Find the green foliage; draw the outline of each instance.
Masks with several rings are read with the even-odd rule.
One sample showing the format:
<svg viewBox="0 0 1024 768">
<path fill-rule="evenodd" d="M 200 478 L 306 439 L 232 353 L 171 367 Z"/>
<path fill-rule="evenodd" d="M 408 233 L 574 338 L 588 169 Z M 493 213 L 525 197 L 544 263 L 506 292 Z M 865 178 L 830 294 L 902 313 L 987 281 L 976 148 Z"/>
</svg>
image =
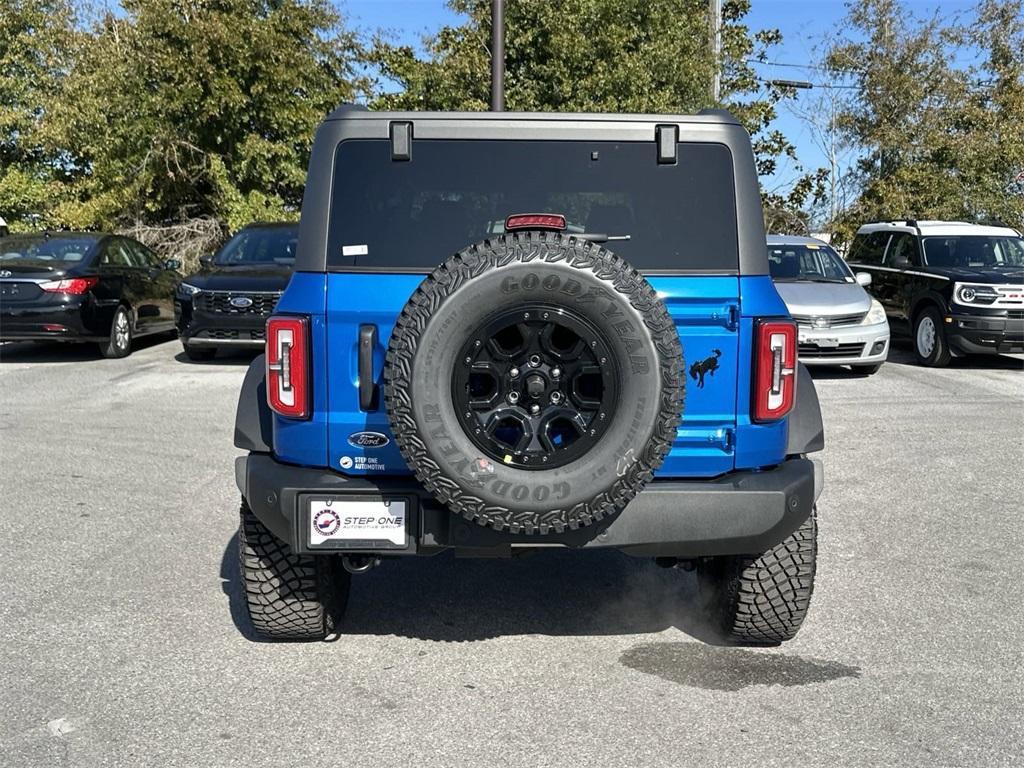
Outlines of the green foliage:
<svg viewBox="0 0 1024 768">
<path fill-rule="evenodd" d="M 866 151 L 855 171 L 861 190 L 860 198 L 844 215 L 837 228 L 843 239 L 862 221 L 905 217 L 975 220 L 997 219 L 1020 225 L 1024 217 L 1024 189 L 1014 189 L 1013 179 L 1024 167 L 1024 7 L 1021 0 L 986 0 L 978 6 L 975 23 L 967 27 L 935 17 L 924 22 L 913 17 L 899 0 L 858 0 L 851 5 L 847 26 L 850 35 L 833 43 L 826 62 L 837 74 L 854 70 L 857 88 L 838 114 L 837 124 L 846 138 Z M 956 61 L 973 53 L 983 58 L 968 68 L 957 67 Z"/>
<path fill-rule="evenodd" d="M 72 12 L 67 0 L 4 0 L 0 13 L 0 213 L 15 230 L 32 227 L 32 215 L 46 210 L 52 200 L 61 193 L 59 158 L 44 147 L 39 131 L 46 95 L 57 89 L 68 66 L 68 54 L 74 37 Z"/>
<path fill-rule="evenodd" d="M 690 113 L 713 105 L 710 88 L 715 64 L 710 50 L 707 0 L 523 0 L 506 4 L 506 106 L 511 111 Z M 490 0 L 450 0 L 449 7 L 466 17 L 462 25 L 445 27 L 425 41 L 427 56 L 421 59 L 411 47 L 394 45 L 378 36 L 368 56 L 387 79 L 400 85 L 399 91 L 379 93 L 372 106 L 383 109 L 486 111 L 490 98 Z M 722 104 L 738 116 L 752 134 L 760 173 L 772 173 L 779 155 L 795 156 L 793 147 L 781 133 L 768 129 L 775 117 L 775 104 L 787 94 L 763 84 L 748 60 L 765 57 L 782 38 L 776 29 L 754 33 L 741 22 L 751 6 L 749 0 L 727 0 L 723 5 L 722 52 Z M 775 197 L 772 204 L 799 206 L 816 188 L 810 177 L 787 198 Z"/>
<path fill-rule="evenodd" d="M 341 28 L 337 14 L 325 0 L 123 0 L 123 15 L 107 14 L 79 48 L 74 65 L 48 110 L 44 131 L 47 140 L 67 153 L 72 192 L 53 215 L 67 225 L 109 227 L 136 221 L 160 221 L 211 215 L 234 224 L 257 218 L 294 218 L 298 212 L 313 133 L 321 118 L 341 101 L 352 100 L 361 85 L 351 68 L 358 49 L 352 36 Z"/>
</svg>

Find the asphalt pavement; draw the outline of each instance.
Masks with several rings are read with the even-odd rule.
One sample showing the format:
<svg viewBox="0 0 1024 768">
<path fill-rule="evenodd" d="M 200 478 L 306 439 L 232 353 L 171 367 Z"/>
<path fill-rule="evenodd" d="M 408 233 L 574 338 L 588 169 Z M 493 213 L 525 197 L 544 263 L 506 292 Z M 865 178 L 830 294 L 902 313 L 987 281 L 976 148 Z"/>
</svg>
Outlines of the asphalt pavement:
<svg viewBox="0 0 1024 768">
<path fill-rule="evenodd" d="M 384 565 L 355 579 L 346 626 L 336 641 L 316 644 L 272 644 L 253 641 L 237 590 L 232 424 L 236 397 L 248 359 L 241 355 L 199 365 L 185 360 L 176 341 L 147 342 L 126 360 L 101 360 L 92 348 L 21 345 L 0 346 L 0 765 L 5 766 L 592 766 L 1007 766 L 1024 764 L 1024 604 L 1021 579 L 1024 536 L 1024 359 L 1018 356 L 956 361 L 948 370 L 919 369 L 904 349 L 870 379 L 836 371 L 815 374 L 826 423 L 826 487 L 820 502 L 820 559 L 812 610 L 798 638 L 775 650 L 727 649 L 702 644 L 693 575 L 612 553 L 553 552 L 513 561 L 414 559 Z"/>
</svg>

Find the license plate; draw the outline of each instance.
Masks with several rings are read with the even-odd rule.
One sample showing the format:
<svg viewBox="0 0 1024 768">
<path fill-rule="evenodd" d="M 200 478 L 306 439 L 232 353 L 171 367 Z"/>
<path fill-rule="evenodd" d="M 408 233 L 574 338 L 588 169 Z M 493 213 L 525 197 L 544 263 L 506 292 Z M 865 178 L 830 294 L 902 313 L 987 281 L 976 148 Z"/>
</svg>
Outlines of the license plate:
<svg viewBox="0 0 1024 768">
<path fill-rule="evenodd" d="M 817 338 L 813 339 L 809 339 L 810 343 L 814 344 L 819 347 L 828 348 L 834 348 L 839 346 L 839 342 L 838 338 Z"/>
<path fill-rule="evenodd" d="M 310 501 L 308 539 L 310 547 L 327 545 L 332 543 L 336 546 L 348 545 L 354 548 L 371 548 L 375 544 L 382 543 L 397 547 L 404 547 L 407 542 L 407 502 L 402 499 L 314 499 Z"/>
</svg>

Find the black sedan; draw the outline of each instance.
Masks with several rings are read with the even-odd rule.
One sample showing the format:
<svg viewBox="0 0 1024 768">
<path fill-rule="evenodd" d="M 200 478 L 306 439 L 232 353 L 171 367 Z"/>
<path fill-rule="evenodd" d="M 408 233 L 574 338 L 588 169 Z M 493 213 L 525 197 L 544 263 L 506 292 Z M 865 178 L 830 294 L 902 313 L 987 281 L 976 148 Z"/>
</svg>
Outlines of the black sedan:
<svg viewBox="0 0 1024 768">
<path fill-rule="evenodd" d="M 165 262 L 143 244 L 126 237 L 93 233 L 49 232 L 37 234 L 12 235 L 0 238 L 0 341 L 42 340 L 76 342 L 97 342 L 104 357 L 119 358 L 130 354 L 134 338 L 146 335 L 173 331 L 173 312 L 171 298 L 177 279 L 176 262 Z"/>
<path fill-rule="evenodd" d="M 202 267 L 199 272 L 184 279 L 175 294 L 174 307 L 178 331 L 186 354 L 190 360 L 208 360 L 214 356 L 218 348 L 262 348 L 265 340 L 265 323 L 289 281 L 294 263 L 298 224 L 265 223 L 247 226 L 230 239 L 214 257 L 201 259 Z"/>
</svg>

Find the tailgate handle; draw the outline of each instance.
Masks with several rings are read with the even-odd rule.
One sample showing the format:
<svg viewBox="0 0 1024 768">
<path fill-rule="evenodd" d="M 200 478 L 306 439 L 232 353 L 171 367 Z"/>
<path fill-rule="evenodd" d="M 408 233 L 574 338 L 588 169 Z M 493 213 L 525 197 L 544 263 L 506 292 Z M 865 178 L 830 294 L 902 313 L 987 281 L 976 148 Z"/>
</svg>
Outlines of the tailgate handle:
<svg viewBox="0 0 1024 768">
<path fill-rule="evenodd" d="M 373 356 L 377 343 L 378 333 L 377 326 L 373 324 L 362 324 L 359 330 L 358 369 L 359 404 L 362 411 L 376 410 L 378 401 L 377 392 L 378 387 L 375 382 L 373 372 Z"/>
</svg>

